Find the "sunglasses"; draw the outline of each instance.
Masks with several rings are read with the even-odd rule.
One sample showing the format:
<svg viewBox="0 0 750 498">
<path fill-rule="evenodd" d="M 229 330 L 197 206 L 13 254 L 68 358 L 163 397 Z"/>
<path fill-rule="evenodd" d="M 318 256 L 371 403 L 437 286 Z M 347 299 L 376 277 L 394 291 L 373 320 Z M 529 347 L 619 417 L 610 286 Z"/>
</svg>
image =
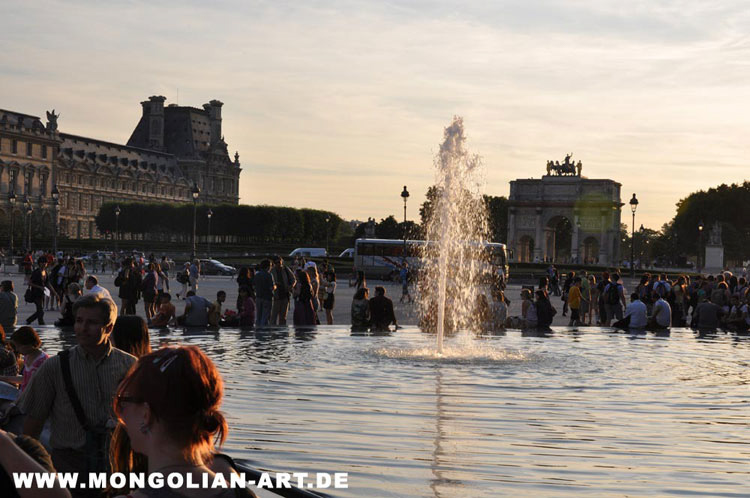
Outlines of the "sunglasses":
<svg viewBox="0 0 750 498">
<path fill-rule="evenodd" d="M 143 403 L 142 399 L 134 396 L 122 395 L 117 395 L 116 398 L 119 404 L 120 403 Z"/>
</svg>

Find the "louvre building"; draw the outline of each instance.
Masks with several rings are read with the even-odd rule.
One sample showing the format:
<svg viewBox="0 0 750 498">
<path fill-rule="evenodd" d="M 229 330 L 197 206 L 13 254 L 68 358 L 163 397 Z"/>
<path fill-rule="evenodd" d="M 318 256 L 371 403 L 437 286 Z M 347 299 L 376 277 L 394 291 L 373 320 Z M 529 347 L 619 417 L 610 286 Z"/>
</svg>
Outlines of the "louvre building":
<svg viewBox="0 0 750 498">
<path fill-rule="evenodd" d="M 142 115 L 126 145 L 65 133 L 59 129 L 55 112 L 47 112 L 46 124 L 35 116 L 0 109 L 0 223 L 6 224 L 13 205 L 17 224 L 22 222 L 29 207 L 33 231 L 39 235 L 52 233 L 55 210 L 52 192 L 55 185 L 59 191 L 58 218 L 58 232 L 71 238 L 100 238 L 94 220 L 100 206 L 105 202 L 192 202 L 191 190 L 195 184 L 200 188 L 199 202 L 238 204 L 239 175 L 241 171 L 238 153 L 231 159 L 222 134 L 221 101 L 213 100 L 199 108 L 165 104 L 166 97 L 153 96 L 142 103 Z"/>
</svg>

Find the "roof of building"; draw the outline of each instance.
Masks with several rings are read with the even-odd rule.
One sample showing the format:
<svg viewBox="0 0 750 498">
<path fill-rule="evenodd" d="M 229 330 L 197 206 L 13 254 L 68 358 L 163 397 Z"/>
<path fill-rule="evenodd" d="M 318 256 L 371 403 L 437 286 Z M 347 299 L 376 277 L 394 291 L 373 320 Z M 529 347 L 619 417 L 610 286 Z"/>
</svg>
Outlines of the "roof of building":
<svg viewBox="0 0 750 498">
<path fill-rule="evenodd" d="M 188 106 L 169 105 L 164 108 L 164 148 L 168 153 L 173 154 L 179 158 L 198 158 L 210 149 L 211 137 L 211 127 L 208 113 L 204 110 Z M 143 148 L 149 148 L 149 124 L 147 116 L 142 116 L 129 140 L 127 145 Z"/>
<path fill-rule="evenodd" d="M 175 155 L 118 144 L 96 139 L 63 133 L 59 135 L 63 141 L 60 147 L 60 155 L 64 158 L 74 160 L 119 167 L 127 167 L 139 170 L 163 173 L 171 176 L 180 177 L 185 176 L 177 164 Z"/>
<path fill-rule="evenodd" d="M 45 129 L 44 125 L 41 121 L 39 117 L 8 110 L 0 109 L 0 124 L 15 126 L 21 124 L 21 126 L 28 129 L 36 127 L 41 130 Z"/>
</svg>

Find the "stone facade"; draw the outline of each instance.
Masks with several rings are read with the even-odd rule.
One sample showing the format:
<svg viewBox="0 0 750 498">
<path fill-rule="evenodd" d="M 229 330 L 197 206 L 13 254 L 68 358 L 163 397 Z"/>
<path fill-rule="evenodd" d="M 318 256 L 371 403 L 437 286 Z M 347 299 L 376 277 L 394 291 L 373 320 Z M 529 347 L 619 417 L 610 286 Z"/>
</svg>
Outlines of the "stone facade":
<svg viewBox="0 0 750 498">
<path fill-rule="evenodd" d="M 22 205 L 28 196 L 34 210 L 34 230 L 39 233 L 50 234 L 55 213 L 51 192 L 53 185 L 57 186 L 60 193 L 58 214 L 60 234 L 73 238 L 100 238 L 94 220 L 100 206 L 109 201 L 192 202 L 191 189 L 195 183 L 201 190 L 199 202 L 239 204 L 239 178 L 241 170 L 238 153 L 230 160 L 226 143 L 221 135 L 221 102 L 213 100 L 202 109 L 172 105 L 164 107 L 165 97 L 153 96 L 143 103 L 143 115 L 126 145 L 58 132 L 57 115 L 49 114 L 46 126 L 37 117 L 14 112 L 0 110 L 0 219 L 9 212 L 8 194 L 14 191 L 16 195 L 16 220 L 23 220 Z"/>
<path fill-rule="evenodd" d="M 240 169 L 238 153 L 231 161 L 222 133 L 222 124 L 221 111 L 223 103 L 217 100 L 212 100 L 201 109 L 173 104 L 164 107 L 165 96 L 152 96 L 146 101 L 142 102 L 143 114 L 139 123 L 128 141 L 128 146 L 170 154 L 176 159 L 177 166 L 190 181 L 197 183 L 201 190 L 202 202 L 239 204 L 238 190 Z"/>
<path fill-rule="evenodd" d="M 53 184 L 55 159 L 60 139 L 55 127 L 49 124 L 45 126 L 38 117 L 0 109 L 0 219 L 3 225 L 9 225 L 11 205 L 9 197 L 12 192 L 16 198 L 13 217 L 16 235 L 23 229 L 26 218 L 26 206 L 31 204 L 32 210 L 30 223 L 35 233 L 48 233 L 52 231 L 55 211 L 51 191 Z M 14 242 L 17 249 L 24 246 L 23 242 L 18 236 Z"/>
<path fill-rule="evenodd" d="M 620 183 L 605 179 L 589 179 L 578 174 L 567 176 L 545 174 L 541 179 L 521 179 L 510 182 L 508 233 L 508 244 L 517 262 L 535 262 L 550 261 L 613 265 L 618 263 L 620 258 L 620 220 L 621 216 Z M 561 230 L 569 235 L 570 239 L 557 240 Z M 563 242 L 567 247 L 560 247 Z"/>
</svg>

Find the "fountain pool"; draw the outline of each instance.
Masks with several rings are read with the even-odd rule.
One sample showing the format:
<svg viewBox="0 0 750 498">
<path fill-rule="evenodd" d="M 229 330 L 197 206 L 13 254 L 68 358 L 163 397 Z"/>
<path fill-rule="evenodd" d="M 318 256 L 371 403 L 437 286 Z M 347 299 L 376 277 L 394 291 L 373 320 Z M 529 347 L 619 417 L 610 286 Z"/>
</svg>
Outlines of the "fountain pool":
<svg viewBox="0 0 750 498">
<path fill-rule="evenodd" d="M 354 335 L 348 328 L 332 326 L 303 331 L 290 329 L 189 334 L 179 330 L 153 334 L 153 346 L 184 343 L 198 345 L 212 357 L 226 381 L 224 409 L 231 428 L 225 451 L 257 468 L 293 472 L 349 472 L 349 489 L 328 491 L 334 497 L 439 497 L 672 495 L 747 496 L 750 470 L 750 338 L 723 334 L 701 338 L 688 329 L 674 329 L 669 337 L 624 334 L 605 329 L 557 329 L 542 337 L 511 330 L 500 336 L 446 338 L 444 356 L 435 356 L 435 337 L 412 327 L 384 335 Z M 75 344 L 73 333 L 42 326 L 39 330 L 48 353 Z"/>
</svg>

